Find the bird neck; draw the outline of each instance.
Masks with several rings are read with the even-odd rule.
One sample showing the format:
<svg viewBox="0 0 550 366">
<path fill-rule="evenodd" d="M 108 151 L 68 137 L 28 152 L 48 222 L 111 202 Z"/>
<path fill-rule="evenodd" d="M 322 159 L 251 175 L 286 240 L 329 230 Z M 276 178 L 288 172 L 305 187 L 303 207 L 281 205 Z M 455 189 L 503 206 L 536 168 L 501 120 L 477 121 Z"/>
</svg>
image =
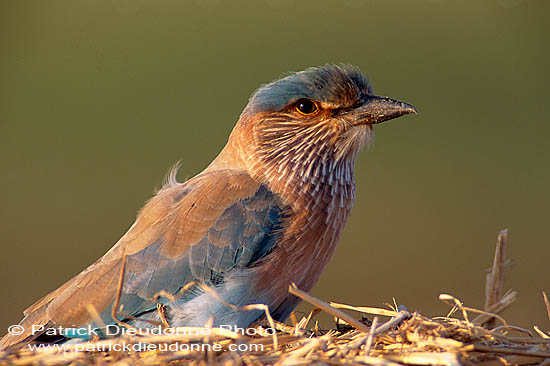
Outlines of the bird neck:
<svg viewBox="0 0 550 366">
<path fill-rule="evenodd" d="M 253 177 L 266 183 L 291 206 L 298 210 L 304 210 L 310 213 L 332 215 L 338 213 L 336 207 L 351 209 L 355 198 L 355 189 L 354 168 L 356 157 L 370 135 L 371 130 L 367 128 L 357 128 L 346 130 L 338 130 L 342 127 L 330 123 L 305 125 L 301 123 L 293 124 L 283 120 L 272 119 L 253 126 L 252 133 L 254 144 L 250 146 L 242 146 L 249 152 L 244 162 Z"/>
<path fill-rule="evenodd" d="M 290 206 L 296 209 L 315 210 L 322 210 L 329 214 L 336 211 L 335 207 L 351 206 L 355 198 L 354 164 L 359 151 L 371 137 L 372 129 L 364 127 L 336 133 L 333 126 L 308 126 L 298 125 L 288 131 L 283 131 L 282 128 L 289 128 L 287 124 L 281 124 L 281 130 L 275 122 L 271 124 L 262 124 L 254 123 L 245 116 L 241 116 L 241 120 L 235 126 L 225 147 L 207 169 L 245 169 L 254 179 L 267 186 Z"/>
</svg>

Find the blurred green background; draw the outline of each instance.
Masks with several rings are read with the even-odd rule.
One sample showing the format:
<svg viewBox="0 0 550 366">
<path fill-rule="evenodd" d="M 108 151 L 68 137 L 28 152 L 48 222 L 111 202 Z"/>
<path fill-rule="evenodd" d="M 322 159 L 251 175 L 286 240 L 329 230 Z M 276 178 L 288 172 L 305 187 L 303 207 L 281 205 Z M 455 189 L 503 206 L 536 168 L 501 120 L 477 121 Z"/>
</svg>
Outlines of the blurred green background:
<svg viewBox="0 0 550 366">
<path fill-rule="evenodd" d="M 519 301 L 503 314 L 511 324 L 527 327 L 537 324 L 549 330 L 541 292 L 550 290 L 547 270 L 550 257 L 549 221 L 550 187 L 549 109 L 550 3 L 544 0 L 399 1 L 367 0 L 320 1 L 260 0 L 0 1 L 0 185 L 1 289 L 0 333 L 20 319 L 24 308 L 86 267 L 109 249 L 133 222 L 135 215 L 174 162 L 182 160 L 180 180 L 197 174 L 218 154 L 253 89 L 286 73 L 333 61 L 357 64 L 370 78 L 376 92 L 412 103 L 420 112 L 376 127 L 376 146 L 360 156 L 357 165 L 358 199 L 335 256 L 312 293 L 323 299 L 359 305 L 381 306 L 395 297 L 399 303 L 428 315 L 445 315 L 449 307 L 437 300 L 438 293 L 451 293 L 474 307 L 482 308 L 485 271 L 491 264 L 497 231 L 509 227 L 511 267 L 506 286 L 520 291 Z"/>
</svg>

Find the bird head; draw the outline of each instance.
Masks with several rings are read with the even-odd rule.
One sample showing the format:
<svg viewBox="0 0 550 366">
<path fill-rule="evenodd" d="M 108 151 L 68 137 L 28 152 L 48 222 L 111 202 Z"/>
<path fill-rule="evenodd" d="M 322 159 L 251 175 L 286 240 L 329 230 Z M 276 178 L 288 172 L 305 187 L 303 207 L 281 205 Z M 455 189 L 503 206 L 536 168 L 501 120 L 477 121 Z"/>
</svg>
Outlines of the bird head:
<svg viewBox="0 0 550 366">
<path fill-rule="evenodd" d="M 407 114 L 416 113 L 416 109 L 412 105 L 393 99 L 374 95 L 369 83 L 357 67 L 350 66 L 326 65 L 295 73 L 260 87 L 252 96 L 233 132 L 228 145 L 237 146 L 238 153 L 249 170 L 264 177 L 282 179 L 289 176 L 303 178 L 320 170 L 325 174 L 343 164 L 352 165 L 359 151 L 372 137 L 373 125 Z"/>
</svg>

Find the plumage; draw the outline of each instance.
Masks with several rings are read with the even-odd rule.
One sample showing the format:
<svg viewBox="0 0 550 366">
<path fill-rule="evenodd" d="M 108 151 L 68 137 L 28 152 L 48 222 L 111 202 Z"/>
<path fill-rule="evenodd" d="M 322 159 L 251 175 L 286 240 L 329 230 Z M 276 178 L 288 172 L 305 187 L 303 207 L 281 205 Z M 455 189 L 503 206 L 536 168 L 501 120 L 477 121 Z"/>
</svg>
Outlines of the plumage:
<svg viewBox="0 0 550 366">
<path fill-rule="evenodd" d="M 301 289 L 310 290 L 331 258 L 355 198 L 354 164 L 358 152 L 371 138 L 373 124 L 415 111 L 412 106 L 398 101 L 374 96 L 368 83 L 357 68 L 328 65 L 293 74 L 262 87 L 252 96 L 221 153 L 203 172 L 184 183 L 176 182 L 174 170 L 169 175 L 164 186 L 140 211 L 134 224 L 104 256 L 72 279 L 25 310 L 21 325 L 28 329 L 34 324 L 77 328 L 95 322 L 88 309 L 90 304 L 100 314 L 103 324 L 114 324 L 111 309 L 115 300 L 123 257 L 126 261 L 120 302 L 123 306 L 121 318 L 136 326 L 150 326 L 150 321 L 160 321 L 156 302 L 166 305 L 166 318 L 171 326 L 202 325 L 212 316 L 215 325 L 247 326 L 263 314 L 259 311 L 247 311 L 230 308 L 196 285 L 175 299 L 158 293 L 177 295 L 181 289 L 193 282 L 211 286 L 225 302 L 241 307 L 253 303 L 266 303 L 275 319 L 284 321 L 299 301 L 287 292 L 289 284 L 294 281 Z M 41 335 L 31 335 L 28 331 L 19 336 L 6 335 L 0 342 L 0 348 L 35 339 Z M 305 114 L 298 109 L 300 103 L 309 107 Z"/>
</svg>

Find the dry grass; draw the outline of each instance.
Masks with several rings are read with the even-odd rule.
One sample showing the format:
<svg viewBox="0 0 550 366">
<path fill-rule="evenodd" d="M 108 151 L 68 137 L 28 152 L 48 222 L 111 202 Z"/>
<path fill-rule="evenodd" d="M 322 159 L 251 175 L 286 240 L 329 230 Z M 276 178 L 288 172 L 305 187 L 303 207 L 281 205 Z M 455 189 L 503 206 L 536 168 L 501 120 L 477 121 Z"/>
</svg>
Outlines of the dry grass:
<svg viewBox="0 0 550 366">
<path fill-rule="evenodd" d="M 0 352 L 0 365 L 244 365 L 380 365 L 387 366 L 410 365 L 436 365 L 445 366 L 478 365 L 488 366 L 532 364 L 550 366 L 550 336 L 534 326 L 534 332 L 509 325 L 498 313 L 513 303 L 517 296 L 517 292 L 503 290 L 506 262 L 505 253 L 507 236 L 505 230 L 499 234 L 493 267 L 487 277 L 485 310 L 478 310 L 467 307 L 451 295 L 440 295 L 441 300 L 451 305 L 451 311 L 446 316 L 429 319 L 417 313 L 410 314 L 405 308 L 388 309 L 359 307 L 321 301 L 293 286 L 288 290 L 316 308 L 308 315 L 293 325 L 276 324 L 278 332 L 274 335 L 266 331 L 272 322 L 260 321 L 252 328 L 257 335 L 250 336 L 218 328 L 178 328 L 181 334 L 169 335 L 127 336 L 71 345 L 64 350 L 44 348 L 32 351 L 26 347 L 6 352 Z M 311 326 L 314 316 L 320 311 L 324 311 L 340 319 L 336 329 L 325 332 Z M 360 321 L 344 310 L 375 316 L 371 324 Z M 114 344 L 127 346 L 138 345 L 149 348 L 145 350 L 112 350 Z M 550 318 L 550 305 L 544 293 L 545 304 Z M 231 347 L 237 347 L 243 351 L 231 351 Z"/>
</svg>

